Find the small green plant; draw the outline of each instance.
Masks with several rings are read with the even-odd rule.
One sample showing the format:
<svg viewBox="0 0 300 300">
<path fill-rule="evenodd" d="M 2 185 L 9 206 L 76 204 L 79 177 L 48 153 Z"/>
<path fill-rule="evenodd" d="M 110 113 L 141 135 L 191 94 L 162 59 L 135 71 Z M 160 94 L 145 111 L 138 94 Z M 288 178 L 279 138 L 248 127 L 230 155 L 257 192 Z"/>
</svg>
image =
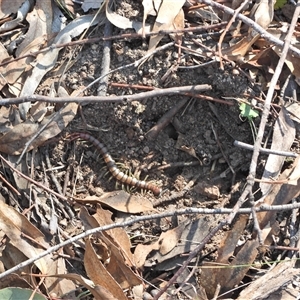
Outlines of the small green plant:
<svg viewBox="0 0 300 300">
<path fill-rule="evenodd" d="M 257 131 L 255 125 L 253 121 L 253 119 L 259 116 L 259 115 L 258 111 L 254 109 L 248 104 L 244 102 L 242 102 L 239 107 L 240 111 L 241 111 L 240 116 L 247 119 L 250 125 L 251 130 L 254 141 L 255 141 L 257 135 Z"/>
</svg>

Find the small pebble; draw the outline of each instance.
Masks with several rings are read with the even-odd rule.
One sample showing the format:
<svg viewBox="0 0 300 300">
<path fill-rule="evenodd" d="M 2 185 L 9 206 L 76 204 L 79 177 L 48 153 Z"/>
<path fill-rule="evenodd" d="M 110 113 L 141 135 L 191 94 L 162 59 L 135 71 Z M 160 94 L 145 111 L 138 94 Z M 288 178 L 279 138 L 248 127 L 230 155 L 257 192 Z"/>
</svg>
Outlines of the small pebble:
<svg viewBox="0 0 300 300">
<path fill-rule="evenodd" d="M 146 146 L 143 148 L 143 152 L 147 154 L 148 154 L 150 150 L 148 146 Z"/>
</svg>

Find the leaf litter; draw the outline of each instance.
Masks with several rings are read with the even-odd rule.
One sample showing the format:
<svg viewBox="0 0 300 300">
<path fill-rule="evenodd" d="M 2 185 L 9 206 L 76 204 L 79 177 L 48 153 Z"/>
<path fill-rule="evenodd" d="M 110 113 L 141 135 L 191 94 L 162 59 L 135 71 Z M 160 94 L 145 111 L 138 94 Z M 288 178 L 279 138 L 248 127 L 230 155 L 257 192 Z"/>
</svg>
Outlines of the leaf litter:
<svg viewBox="0 0 300 300">
<path fill-rule="evenodd" d="M 261 27 L 249 28 L 234 21 L 233 28 L 224 28 L 226 35 L 219 56 L 215 51 L 221 29 L 214 26 L 228 17 L 214 6 L 219 4 L 200 5 L 195 1 L 112 1 L 56 2 L 2 1 L 0 13 L 2 24 L 0 83 L 2 99 L 11 99 L 11 104 L 1 107 L 0 131 L 0 151 L 21 173 L 14 172 L 3 162 L 0 224 L 2 235 L 0 276 L 22 262 L 32 258 L 34 262 L 1 279 L 1 292 L 8 288 L 18 287 L 23 298 L 31 292 L 32 299 L 44 295 L 53 299 L 79 299 L 85 295 L 91 299 L 158 299 L 156 288 L 164 291 L 163 299 L 172 294 L 178 299 L 196 298 L 207 299 L 223 294 L 235 299 L 263 299 L 281 291 L 282 297 L 299 292 L 293 281 L 298 272 L 295 260 L 297 246 L 295 239 L 299 221 L 295 213 L 269 211 L 240 215 L 228 223 L 228 218 L 220 213 L 225 208 L 232 208 L 243 195 L 253 154 L 247 150 L 232 147 L 235 140 L 250 144 L 257 138 L 252 126 L 259 128 L 264 116 L 260 113 L 264 107 L 263 93 L 271 89 L 271 80 L 282 52 L 278 45 L 262 38 L 261 29 L 284 41 L 288 20 L 277 20 L 277 29 L 269 24 L 285 5 L 281 3 L 274 12 L 274 1 L 262 1 L 244 9 Z M 278 151 L 299 153 L 298 141 L 299 129 L 297 114 L 298 72 L 298 57 L 289 53 L 276 87 L 277 91 L 268 120 L 263 147 L 271 149 L 275 154 L 260 155 L 256 170 L 252 195 L 255 202 L 246 204 L 254 209 L 264 205 L 283 205 L 296 200 L 299 194 L 299 160 L 277 155 Z M 103 51 L 101 38 L 105 35 L 106 17 L 114 27 L 113 35 L 125 34 L 124 38 L 113 39 L 110 46 L 111 70 L 128 65 L 151 52 L 153 57 L 133 68 L 125 67 L 112 72 L 106 82 L 107 95 L 130 95 L 146 87 L 162 88 L 209 83 L 213 89 L 200 95 L 183 94 L 136 101 L 111 102 L 77 103 L 65 104 L 59 101 L 61 96 L 87 96 L 96 95 Z M 149 192 L 130 190 L 124 185 L 121 190 L 107 174 L 97 151 L 84 142 L 72 142 L 66 139 L 67 132 L 89 130 L 105 144 L 128 176 L 154 181 L 164 188 L 158 200 Z M 115 224 L 115 222 L 128 222 L 132 225 L 97 232 L 43 256 L 44 251 L 83 232 Z M 171 119 L 163 120 L 165 125 L 154 139 L 147 138 L 147 132 L 173 108 L 177 99 L 183 97 L 188 100 Z M 214 208 L 214 216 L 176 214 L 179 209 Z M 52 96 L 58 98 L 56 102 L 26 101 L 14 103 L 14 99 L 25 99 L 33 95 Z M 130 223 L 137 216 L 148 216 L 160 212 L 162 218 Z M 189 255 L 198 250 L 188 268 L 182 269 Z M 158 47 L 167 43 L 170 38 L 177 44 L 160 51 Z M 196 30 L 199 25 L 206 25 L 208 20 L 212 29 Z M 79 45 L 84 38 L 95 38 L 93 43 Z M 47 190 L 33 184 L 28 178 L 43 184 Z M 233 1 L 232 6 L 236 10 L 243 1 Z M 220 228 L 216 235 L 206 239 L 215 228 Z M 296 45 L 298 37 L 295 33 L 291 44 Z M 247 113 L 252 123 L 242 121 Z M 163 217 L 166 212 L 174 212 L 172 217 Z M 138 39 L 133 39 L 136 33 L 142 34 Z M 186 34 L 182 31 L 187 28 L 191 31 Z M 250 284 L 243 289 L 245 280 Z M 59 193 L 49 193 L 49 188 Z M 78 45 L 70 46 L 77 39 Z M 266 261 L 274 268 L 266 267 Z"/>
</svg>

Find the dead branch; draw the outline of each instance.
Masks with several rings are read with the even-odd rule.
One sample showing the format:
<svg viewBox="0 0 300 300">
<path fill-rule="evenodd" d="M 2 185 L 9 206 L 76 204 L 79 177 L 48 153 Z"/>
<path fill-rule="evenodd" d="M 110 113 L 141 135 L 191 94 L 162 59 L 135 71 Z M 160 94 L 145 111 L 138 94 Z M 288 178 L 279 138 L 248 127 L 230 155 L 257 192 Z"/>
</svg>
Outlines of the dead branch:
<svg viewBox="0 0 300 300">
<path fill-rule="evenodd" d="M 184 92 L 188 92 L 193 94 L 197 94 L 198 92 L 211 90 L 212 88 L 210 85 L 205 84 L 201 85 L 195 85 L 169 88 L 161 89 L 158 88 L 151 91 L 144 92 L 132 95 L 110 96 L 81 96 L 76 97 L 72 96 L 66 97 L 54 97 L 38 95 L 26 96 L 14 98 L 8 98 L 0 100 L 0 105 L 6 105 L 17 104 L 34 101 L 42 101 L 50 103 L 57 103 L 61 102 L 65 103 L 73 102 L 83 104 L 89 102 L 121 102 L 125 101 L 130 102 L 154 97 L 158 97 L 169 94 L 179 94 Z"/>
</svg>

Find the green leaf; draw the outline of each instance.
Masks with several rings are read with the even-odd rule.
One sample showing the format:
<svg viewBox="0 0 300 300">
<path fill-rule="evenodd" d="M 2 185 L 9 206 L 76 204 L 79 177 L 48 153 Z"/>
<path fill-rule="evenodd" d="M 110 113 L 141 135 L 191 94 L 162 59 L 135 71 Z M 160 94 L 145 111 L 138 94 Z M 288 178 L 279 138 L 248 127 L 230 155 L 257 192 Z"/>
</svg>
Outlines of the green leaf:
<svg viewBox="0 0 300 300">
<path fill-rule="evenodd" d="M 11 287 L 9 288 L 5 288 L 0 290 L 0 299 L 3 300 L 12 300 L 10 299 L 19 300 L 29 299 L 38 300 L 47 300 L 47 298 L 40 294 L 36 293 L 34 295 L 32 298 L 30 298 L 34 292 L 33 290 L 21 288 Z"/>
<path fill-rule="evenodd" d="M 239 107 L 239 108 L 241 112 L 242 117 L 244 117 L 250 120 L 257 117 L 259 115 L 258 111 L 255 110 L 251 108 L 251 106 L 245 103 L 241 103 Z"/>
<path fill-rule="evenodd" d="M 275 11 L 277 9 L 278 9 L 282 8 L 287 2 L 287 0 L 277 0 L 274 6 Z"/>
</svg>

